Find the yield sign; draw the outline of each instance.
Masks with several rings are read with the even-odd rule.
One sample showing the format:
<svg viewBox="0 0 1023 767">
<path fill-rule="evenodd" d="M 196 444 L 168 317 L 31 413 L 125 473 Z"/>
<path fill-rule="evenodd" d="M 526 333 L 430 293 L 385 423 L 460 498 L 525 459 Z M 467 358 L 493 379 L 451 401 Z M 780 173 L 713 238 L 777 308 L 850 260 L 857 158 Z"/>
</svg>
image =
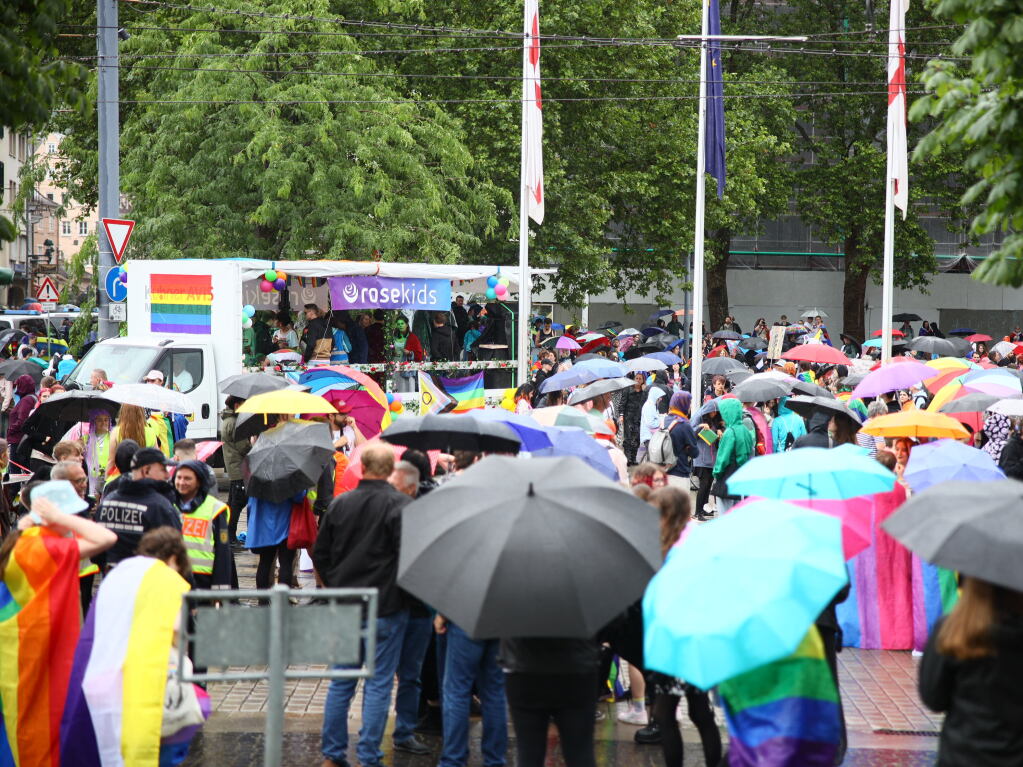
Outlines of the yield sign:
<svg viewBox="0 0 1023 767">
<path fill-rule="evenodd" d="M 126 246 L 132 232 L 135 222 L 131 220 L 122 220 L 118 219 L 104 218 L 101 221 L 112 249 L 116 262 L 120 263 L 125 252 Z"/>
<path fill-rule="evenodd" d="M 47 304 L 51 304 L 55 305 L 59 300 L 59 293 L 53 281 L 47 276 L 41 284 L 37 293 L 37 298 L 40 303 Z"/>
</svg>

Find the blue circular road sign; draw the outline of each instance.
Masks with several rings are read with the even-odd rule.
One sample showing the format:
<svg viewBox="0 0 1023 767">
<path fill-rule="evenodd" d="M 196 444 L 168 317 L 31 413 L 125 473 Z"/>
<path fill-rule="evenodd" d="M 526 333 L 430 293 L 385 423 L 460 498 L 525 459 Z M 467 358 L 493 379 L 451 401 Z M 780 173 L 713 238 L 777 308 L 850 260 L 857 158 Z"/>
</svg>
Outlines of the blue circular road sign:
<svg viewBox="0 0 1023 767">
<path fill-rule="evenodd" d="M 110 300 L 116 302 L 122 302 L 126 300 L 127 294 L 127 285 L 120 280 L 120 269 L 117 267 L 113 267 L 107 273 L 105 280 L 105 290 Z"/>
</svg>

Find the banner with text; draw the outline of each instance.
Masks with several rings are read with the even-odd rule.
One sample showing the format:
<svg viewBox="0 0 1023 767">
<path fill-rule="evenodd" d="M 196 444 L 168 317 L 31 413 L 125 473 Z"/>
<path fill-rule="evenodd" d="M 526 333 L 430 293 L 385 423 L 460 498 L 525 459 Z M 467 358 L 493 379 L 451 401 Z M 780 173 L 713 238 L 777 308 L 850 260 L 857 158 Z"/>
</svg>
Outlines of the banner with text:
<svg viewBox="0 0 1023 767">
<path fill-rule="evenodd" d="M 443 279 L 390 278 L 366 276 L 330 277 L 329 282 L 332 309 L 413 309 L 449 311 L 451 302 L 451 286 L 449 280 Z"/>
</svg>

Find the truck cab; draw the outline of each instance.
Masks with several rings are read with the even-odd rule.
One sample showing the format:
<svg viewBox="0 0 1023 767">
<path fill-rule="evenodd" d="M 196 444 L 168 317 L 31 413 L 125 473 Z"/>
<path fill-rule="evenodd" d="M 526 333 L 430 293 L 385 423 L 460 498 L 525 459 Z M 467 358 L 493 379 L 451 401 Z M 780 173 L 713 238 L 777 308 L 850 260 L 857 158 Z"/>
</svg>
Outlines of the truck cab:
<svg viewBox="0 0 1023 767">
<path fill-rule="evenodd" d="M 65 385 L 76 384 L 82 388 L 88 388 L 93 369 L 101 369 L 112 383 L 140 383 L 150 370 L 160 370 L 164 375 L 165 384 L 186 395 L 195 403 L 195 409 L 188 427 L 187 436 L 193 439 L 217 439 L 218 413 L 221 404 L 217 383 L 218 379 L 212 341 L 197 338 L 177 340 L 171 339 L 134 338 L 130 336 L 103 340 L 90 349 L 65 381 Z"/>
</svg>

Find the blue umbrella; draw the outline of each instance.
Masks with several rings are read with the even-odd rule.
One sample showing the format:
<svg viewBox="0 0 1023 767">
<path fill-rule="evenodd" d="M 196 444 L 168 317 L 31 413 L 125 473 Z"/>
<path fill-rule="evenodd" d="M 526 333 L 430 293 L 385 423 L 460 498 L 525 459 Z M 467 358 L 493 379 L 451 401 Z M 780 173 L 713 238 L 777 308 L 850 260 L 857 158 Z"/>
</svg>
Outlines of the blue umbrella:
<svg viewBox="0 0 1023 767">
<path fill-rule="evenodd" d="M 546 432 L 552 446 L 530 451 L 535 456 L 575 456 L 595 470 L 614 481 L 618 481 L 618 472 L 607 449 L 601 445 L 581 428 L 571 427 L 546 427 Z"/>
<path fill-rule="evenodd" d="M 674 342 L 667 347 L 665 351 L 669 352 L 673 350 L 682 346 L 685 342 L 685 338 L 681 338 Z"/>
<path fill-rule="evenodd" d="M 668 332 L 665 328 L 655 327 L 647 327 L 642 330 L 642 334 L 647 337 L 650 337 Z"/>
<path fill-rule="evenodd" d="M 547 432 L 547 428 L 541 425 L 529 416 L 515 413 L 502 408 L 488 408 L 471 411 L 471 415 L 478 420 L 501 422 L 510 427 L 522 439 L 522 451 L 530 451 L 551 447 L 553 443 Z"/>
<path fill-rule="evenodd" d="M 680 364 L 682 360 L 679 356 L 669 351 L 657 351 L 644 356 L 653 359 L 658 360 L 669 366 L 676 364 Z"/>
<path fill-rule="evenodd" d="M 603 359 L 589 359 L 578 363 L 568 370 L 545 379 L 541 386 L 541 393 L 566 389 L 606 378 L 614 378 L 628 375 L 628 371 L 623 365 Z"/>
<path fill-rule="evenodd" d="M 1000 480 L 1006 477 L 987 452 L 963 444 L 951 439 L 941 439 L 936 441 L 915 446 L 911 452 L 905 471 L 905 480 L 916 493 L 945 481 L 953 480 L 976 481 Z"/>
<path fill-rule="evenodd" d="M 563 331 L 565 330 L 565 326 L 564 324 L 556 323 L 552 323 L 552 329 L 554 330 Z"/>
<path fill-rule="evenodd" d="M 751 495 L 779 499 L 845 499 L 892 490 L 896 479 L 895 475 L 861 448 L 849 444 L 830 449 L 810 447 L 755 457 L 739 468 L 727 481 L 728 492 L 745 496 Z"/>
<path fill-rule="evenodd" d="M 681 546 L 675 548 L 648 586 L 643 601 L 645 666 L 650 669 L 685 679 L 703 689 L 793 653 L 817 616 L 847 581 L 842 545 L 841 523 L 837 518 L 777 501 L 763 500 L 737 507 L 731 514 L 695 528 Z"/>
</svg>

